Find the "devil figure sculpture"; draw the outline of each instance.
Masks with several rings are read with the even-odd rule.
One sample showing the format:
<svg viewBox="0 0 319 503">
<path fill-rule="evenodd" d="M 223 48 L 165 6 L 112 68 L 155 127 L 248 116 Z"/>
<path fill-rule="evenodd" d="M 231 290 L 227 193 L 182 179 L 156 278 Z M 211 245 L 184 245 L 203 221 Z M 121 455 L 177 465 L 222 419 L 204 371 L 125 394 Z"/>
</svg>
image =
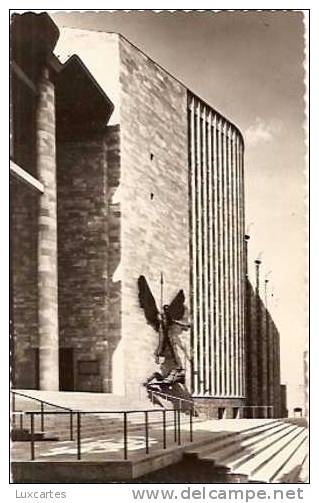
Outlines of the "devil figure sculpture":
<svg viewBox="0 0 319 503">
<path fill-rule="evenodd" d="M 159 358 L 165 356 L 166 348 L 169 348 L 175 363 L 178 368 L 177 370 L 182 371 L 178 364 L 177 356 L 171 340 L 169 331 L 172 325 L 177 325 L 184 329 L 188 329 L 190 325 L 181 321 L 185 313 L 185 296 L 183 290 L 179 290 L 179 291 L 173 300 L 169 305 L 165 304 L 160 312 L 158 309 L 155 300 L 144 276 L 139 276 L 138 281 L 139 299 L 140 305 L 143 309 L 147 322 L 158 332 L 159 336 L 158 345 L 155 354 L 156 363 L 159 363 Z M 161 286 L 162 284 L 162 276 L 161 278 Z"/>
</svg>

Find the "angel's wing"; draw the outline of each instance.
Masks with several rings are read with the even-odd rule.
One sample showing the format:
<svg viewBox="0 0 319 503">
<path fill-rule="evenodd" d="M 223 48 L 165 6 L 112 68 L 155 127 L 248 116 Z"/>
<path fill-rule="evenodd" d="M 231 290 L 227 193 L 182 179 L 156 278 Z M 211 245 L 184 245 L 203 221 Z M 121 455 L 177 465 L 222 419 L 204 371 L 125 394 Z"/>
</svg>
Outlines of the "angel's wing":
<svg viewBox="0 0 319 503">
<path fill-rule="evenodd" d="M 184 304 L 185 300 L 185 296 L 183 290 L 180 290 L 171 303 L 168 308 L 170 316 L 173 320 L 180 320 L 183 318 L 185 311 L 185 306 Z"/>
<path fill-rule="evenodd" d="M 146 280 L 144 276 L 140 276 L 138 279 L 139 300 L 140 304 L 144 311 L 145 317 L 148 323 L 152 325 L 154 329 L 158 331 L 160 323 L 158 317 L 158 311 L 155 300 L 153 296 Z"/>
</svg>

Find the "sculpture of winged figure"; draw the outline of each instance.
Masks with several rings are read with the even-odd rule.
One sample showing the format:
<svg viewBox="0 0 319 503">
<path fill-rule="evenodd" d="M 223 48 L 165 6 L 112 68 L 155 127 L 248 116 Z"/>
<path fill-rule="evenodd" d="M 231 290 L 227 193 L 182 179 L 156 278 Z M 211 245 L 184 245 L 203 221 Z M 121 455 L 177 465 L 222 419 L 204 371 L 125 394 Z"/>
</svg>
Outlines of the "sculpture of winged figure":
<svg viewBox="0 0 319 503">
<path fill-rule="evenodd" d="M 178 364 L 176 355 L 169 336 L 170 327 L 175 324 L 179 326 L 183 329 L 188 329 L 190 325 L 181 321 L 185 313 L 185 296 L 183 290 L 180 290 L 170 304 L 165 304 L 159 312 L 156 303 L 146 279 L 144 276 L 139 276 L 138 281 L 139 298 L 140 306 L 143 308 L 146 320 L 159 334 L 159 339 L 158 346 L 155 352 L 156 363 L 159 363 L 159 358 L 165 355 L 166 348 L 169 347 L 176 364 Z M 161 287 L 163 283 L 163 278 L 161 274 Z"/>
</svg>

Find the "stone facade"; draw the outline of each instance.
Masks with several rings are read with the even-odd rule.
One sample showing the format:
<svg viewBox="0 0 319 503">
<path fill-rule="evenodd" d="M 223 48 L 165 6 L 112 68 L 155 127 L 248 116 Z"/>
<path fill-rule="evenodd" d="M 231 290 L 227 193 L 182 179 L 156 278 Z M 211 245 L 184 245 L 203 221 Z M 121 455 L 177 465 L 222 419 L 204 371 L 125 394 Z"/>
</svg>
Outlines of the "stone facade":
<svg viewBox="0 0 319 503">
<path fill-rule="evenodd" d="M 38 348 L 38 296 L 37 273 L 37 251 L 38 231 L 37 227 L 38 211 L 38 195 L 17 181 L 13 180 L 10 189 L 10 252 L 11 256 L 10 267 L 10 307 L 12 324 L 11 329 L 11 340 L 12 360 L 11 377 L 13 384 L 17 387 L 35 388 L 39 386 L 39 379 L 36 363 L 37 358 L 35 348 Z"/>
<path fill-rule="evenodd" d="M 104 366 L 107 362 L 107 322 L 108 318 L 107 285 L 108 276 L 107 267 L 108 262 L 107 203 L 107 188 L 106 165 L 103 138 L 78 142 L 68 142 L 58 145 L 58 210 L 59 264 L 59 301 L 60 347 L 73 349 L 75 377 L 74 389 L 81 391 L 102 391 L 103 387 L 102 379 Z M 80 360 L 87 361 L 98 360 L 99 373 L 81 375 Z"/>
<path fill-rule="evenodd" d="M 46 65 L 42 69 L 34 122 L 30 126 L 37 141 L 24 168 L 30 166 L 44 186 L 44 193 L 35 195 L 15 182 L 12 189 L 12 257 L 11 266 L 14 379 L 15 386 L 86 391 L 103 391 L 137 398 L 146 392 L 141 383 L 155 371 L 169 372 L 175 364 L 168 350 L 164 362 L 156 363 L 154 353 L 158 344 L 158 334 L 147 322 L 139 303 L 137 281 L 141 274 L 146 277 L 159 309 L 162 308 L 160 279 L 163 274 L 163 304 L 169 304 L 180 289 L 184 290 L 186 301 L 185 321 L 194 316 L 194 261 L 198 260 L 198 243 L 205 244 L 200 250 L 204 276 L 195 279 L 202 287 L 198 304 L 202 324 L 194 339 L 194 332 L 176 327 L 172 330 L 172 341 L 180 366 L 186 369 L 186 384 L 178 392 L 183 398 L 196 394 L 199 406 L 208 406 L 218 414 L 232 418 L 244 403 L 247 390 L 247 405 L 280 405 L 279 334 L 267 310 L 247 279 L 245 294 L 244 231 L 243 142 L 238 129 L 194 95 L 183 85 L 125 39 L 117 34 L 92 34 L 81 31 L 81 50 L 89 63 L 93 46 L 97 48 L 93 65 L 104 83 L 111 81 L 116 105 L 116 124 L 108 125 L 109 116 L 103 121 L 104 107 L 95 114 L 93 103 L 104 103 L 103 92 L 80 59 L 67 70 L 82 72 L 78 87 L 91 94 L 93 101 L 86 94 L 76 103 L 57 60 L 53 68 L 63 76 L 55 80 Z M 196 118 L 202 132 L 198 137 L 197 150 L 198 200 L 191 198 L 190 120 L 195 120 L 189 97 L 198 112 Z M 103 49 L 115 64 L 104 71 L 114 73 L 111 79 L 102 79 L 105 61 Z M 82 103 L 84 116 L 91 115 L 84 125 L 73 123 Z M 198 209 L 196 225 L 191 220 L 192 205 Z M 193 367 L 196 350 L 198 368 Z M 72 45 L 72 35 L 64 38 Z M 55 94 L 59 104 L 55 111 Z M 36 170 L 31 161 L 36 158 Z M 191 253 L 191 242 L 196 250 Z"/>
<path fill-rule="evenodd" d="M 122 302 L 121 317 L 122 321 L 121 340 L 115 351 L 113 368 L 119 370 L 114 376 L 114 392 L 137 395 L 139 384 L 157 369 L 153 356 L 158 340 L 156 332 L 146 322 L 143 311 L 139 305 L 137 293 L 137 280 L 140 275 L 145 275 L 160 309 L 160 272 L 164 277 L 164 303 L 170 303 L 180 288 L 184 289 L 187 307 L 189 307 L 189 240 L 188 217 L 188 177 L 186 89 L 146 56 L 120 36 L 120 121 L 121 155 L 121 183 L 116 199 L 120 203 L 121 221 L 121 255 L 119 275 L 121 280 Z M 182 364 L 189 362 L 188 336 L 177 333 L 174 335 L 176 343 L 181 349 Z"/>
<path fill-rule="evenodd" d="M 107 127 L 104 132 L 96 133 L 93 138 L 76 142 L 58 142 L 58 225 L 59 247 L 59 295 L 60 347 L 73 349 L 74 389 L 80 391 L 103 391 L 110 392 L 112 388 L 112 354 L 120 339 L 120 292 L 118 283 L 113 283 L 113 274 L 117 267 L 119 258 L 119 233 L 120 229 L 118 207 L 112 203 L 113 194 L 119 184 L 119 128 Z"/>
</svg>

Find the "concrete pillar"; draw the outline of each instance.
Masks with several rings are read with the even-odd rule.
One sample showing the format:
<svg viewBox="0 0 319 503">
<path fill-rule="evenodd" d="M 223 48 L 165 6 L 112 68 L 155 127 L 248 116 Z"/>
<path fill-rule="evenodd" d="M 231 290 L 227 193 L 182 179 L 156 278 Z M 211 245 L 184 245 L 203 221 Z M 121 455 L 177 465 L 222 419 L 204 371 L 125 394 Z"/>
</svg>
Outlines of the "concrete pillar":
<svg viewBox="0 0 319 503">
<path fill-rule="evenodd" d="M 59 364 L 58 315 L 57 292 L 57 215 L 56 208 L 57 198 L 56 185 L 55 122 L 55 100 L 54 85 L 50 77 L 49 68 L 43 67 L 38 84 L 38 98 L 36 124 L 37 158 L 37 172 L 38 178 L 45 188 L 44 193 L 39 200 L 38 245 L 38 319 L 39 341 L 39 372 L 40 390 L 59 390 Z"/>
</svg>

